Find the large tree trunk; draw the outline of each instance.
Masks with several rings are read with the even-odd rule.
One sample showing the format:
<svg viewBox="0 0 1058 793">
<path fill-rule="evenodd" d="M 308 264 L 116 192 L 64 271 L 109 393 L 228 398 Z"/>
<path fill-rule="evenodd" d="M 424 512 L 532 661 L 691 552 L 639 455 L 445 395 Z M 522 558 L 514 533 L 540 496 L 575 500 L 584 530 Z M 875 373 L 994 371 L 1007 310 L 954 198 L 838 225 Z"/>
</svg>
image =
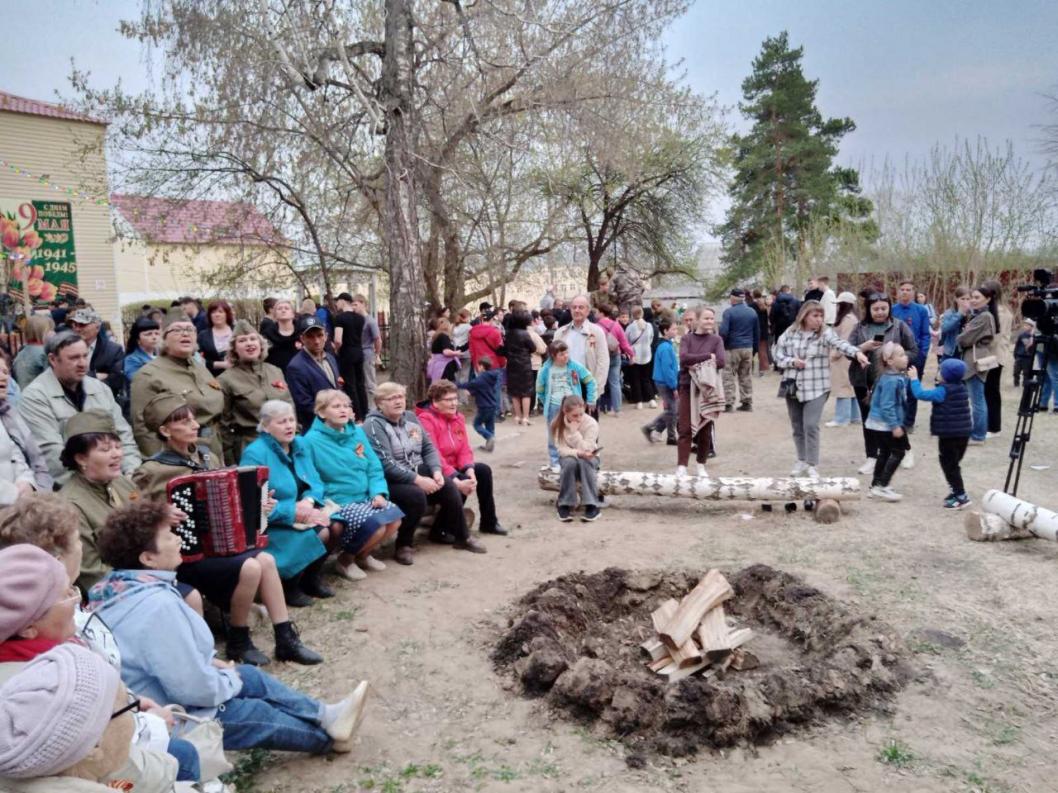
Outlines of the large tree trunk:
<svg viewBox="0 0 1058 793">
<path fill-rule="evenodd" d="M 408 0 L 386 0 L 385 45 L 381 84 L 381 99 L 386 111 L 385 190 L 383 209 L 383 234 L 390 281 L 389 347 L 391 379 L 408 387 L 410 400 L 417 398 L 425 391 L 425 286 L 417 212 L 416 165 L 410 115 L 413 107 L 410 95 L 412 80 L 412 22 Z"/>
</svg>

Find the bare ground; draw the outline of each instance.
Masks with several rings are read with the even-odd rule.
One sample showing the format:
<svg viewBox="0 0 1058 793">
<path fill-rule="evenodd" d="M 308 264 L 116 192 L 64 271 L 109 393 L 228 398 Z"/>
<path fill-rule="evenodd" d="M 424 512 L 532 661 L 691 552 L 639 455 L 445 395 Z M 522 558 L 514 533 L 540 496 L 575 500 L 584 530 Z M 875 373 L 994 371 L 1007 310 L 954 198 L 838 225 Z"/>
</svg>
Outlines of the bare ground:
<svg viewBox="0 0 1058 793">
<path fill-rule="evenodd" d="M 496 453 L 486 458 L 495 467 L 500 518 L 512 531 L 508 538 L 485 537 L 489 555 L 474 555 L 423 542 L 413 568 L 394 565 L 358 584 L 340 582 L 338 597 L 295 614 L 304 638 L 329 659 L 321 668 L 273 664 L 282 679 L 329 700 L 338 698 L 366 676 L 376 692 L 355 753 L 327 759 L 283 755 L 269 758 L 256 780 L 258 791 L 563 791 L 722 790 L 726 793 L 769 791 L 1048 791 L 1058 789 L 1051 751 L 1058 733 L 1058 674 L 1052 662 L 1058 648 L 1051 605 L 1058 594 L 1055 576 L 1058 548 L 1039 540 L 978 545 L 965 539 L 961 514 L 940 508 L 946 489 L 936 459 L 935 441 L 926 435 L 929 407 L 923 404 L 912 444 L 919 461 L 913 470 L 899 470 L 893 486 L 906 495 L 902 504 L 854 503 L 839 523 L 822 527 L 803 511 L 763 513 L 757 505 L 616 497 L 597 523 L 560 524 L 553 515 L 553 495 L 536 489 L 536 469 L 545 456 L 542 420 L 527 429 L 501 423 Z M 547 579 L 578 571 L 594 573 L 607 568 L 736 569 L 760 563 L 793 573 L 824 592 L 892 625 L 913 650 L 914 679 L 895 696 L 888 711 L 831 719 L 766 746 L 703 751 L 692 759 L 651 756 L 643 768 L 629 769 L 622 743 L 554 715 L 545 700 L 524 699 L 514 681 L 495 672 L 488 655 L 507 626 L 513 602 Z M 793 460 L 792 442 L 774 374 L 758 380 L 755 412 L 722 416 L 719 432 L 720 456 L 709 464 L 714 475 L 785 475 Z M 604 465 L 623 470 L 668 470 L 674 466 L 674 447 L 646 444 L 637 428 L 655 413 L 625 409 L 620 419 L 603 418 Z M 1023 498 L 1058 508 L 1058 415 L 1039 416 L 1019 492 Z M 969 450 L 963 465 L 969 491 L 976 500 L 989 487 L 1002 487 L 1017 394 L 1006 386 L 1005 436 Z M 824 429 L 822 473 L 852 475 L 862 460 L 861 432 L 855 428 Z M 1029 470 L 1028 463 L 1051 465 L 1046 471 Z"/>
</svg>

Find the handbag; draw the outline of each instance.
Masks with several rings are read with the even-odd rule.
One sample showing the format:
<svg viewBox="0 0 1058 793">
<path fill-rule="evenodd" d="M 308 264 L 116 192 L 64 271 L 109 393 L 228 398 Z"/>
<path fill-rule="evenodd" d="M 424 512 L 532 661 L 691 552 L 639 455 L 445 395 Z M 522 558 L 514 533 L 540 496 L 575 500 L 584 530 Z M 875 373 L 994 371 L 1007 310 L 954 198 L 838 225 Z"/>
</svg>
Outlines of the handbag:
<svg viewBox="0 0 1058 793">
<path fill-rule="evenodd" d="M 974 346 L 972 355 L 976 372 L 980 374 L 986 373 L 991 370 L 1000 367 L 999 357 L 994 354 L 978 358 L 977 353 L 977 347 Z"/>
<path fill-rule="evenodd" d="M 795 378 L 784 378 L 780 382 L 777 396 L 780 398 L 793 399 L 797 399 L 797 383 Z"/>
<path fill-rule="evenodd" d="M 172 705 L 171 708 L 174 718 L 186 722 L 184 727 L 178 729 L 173 735 L 192 744 L 198 753 L 201 771 L 201 780 L 212 780 L 233 770 L 234 766 L 225 757 L 223 749 L 223 727 L 217 720 L 210 718 L 203 718 L 190 715 L 180 705 Z"/>
</svg>

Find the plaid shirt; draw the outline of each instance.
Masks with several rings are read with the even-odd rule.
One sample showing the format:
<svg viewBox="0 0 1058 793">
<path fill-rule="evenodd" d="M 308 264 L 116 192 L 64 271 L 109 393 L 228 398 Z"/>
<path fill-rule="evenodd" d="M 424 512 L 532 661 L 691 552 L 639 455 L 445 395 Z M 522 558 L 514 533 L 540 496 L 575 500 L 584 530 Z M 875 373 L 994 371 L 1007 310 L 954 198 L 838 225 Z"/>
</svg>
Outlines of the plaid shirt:
<svg viewBox="0 0 1058 793">
<path fill-rule="evenodd" d="M 855 358 L 859 349 L 843 340 L 830 328 L 825 328 L 820 332 L 806 332 L 791 326 L 779 339 L 772 353 L 776 364 L 785 370 L 784 377 L 794 377 L 797 388 L 797 399 L 802 402 L 808 402 L 828 392 L 831 386 L 829 348 L 838 350 L 850 358 Z M 795 369 L 794 360 L 799 358 L 806 362 L 805 369 Z"/>
</svg>

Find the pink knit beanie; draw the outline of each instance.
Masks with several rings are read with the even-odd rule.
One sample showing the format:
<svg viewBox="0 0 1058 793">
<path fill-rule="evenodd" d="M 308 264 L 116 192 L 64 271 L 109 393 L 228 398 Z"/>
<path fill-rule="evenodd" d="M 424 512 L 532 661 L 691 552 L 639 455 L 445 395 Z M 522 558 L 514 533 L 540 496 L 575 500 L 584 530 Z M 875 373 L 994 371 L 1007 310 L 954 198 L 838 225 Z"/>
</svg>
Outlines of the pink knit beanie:
<svg viewBox="0 0 1058 793">
<path fill-rule="evenodd" d="M 25 544 L 17 544 L 0 550 L 0 642 L 6 641 L 23 629 L 43 617 L 62 597 L 70 585 L 66 568 L 55 558 L 36 546 Z"/>
<path fill-rule="evenodd" d="M 55 775 L 77 764 L 99 743 L 109 723 L 120 679 L 116 671 L 101 657 L 80 645 L 64 643 L 35 658 L 0 688 L 0 777 L 27 779 Z"/>
</svg>

